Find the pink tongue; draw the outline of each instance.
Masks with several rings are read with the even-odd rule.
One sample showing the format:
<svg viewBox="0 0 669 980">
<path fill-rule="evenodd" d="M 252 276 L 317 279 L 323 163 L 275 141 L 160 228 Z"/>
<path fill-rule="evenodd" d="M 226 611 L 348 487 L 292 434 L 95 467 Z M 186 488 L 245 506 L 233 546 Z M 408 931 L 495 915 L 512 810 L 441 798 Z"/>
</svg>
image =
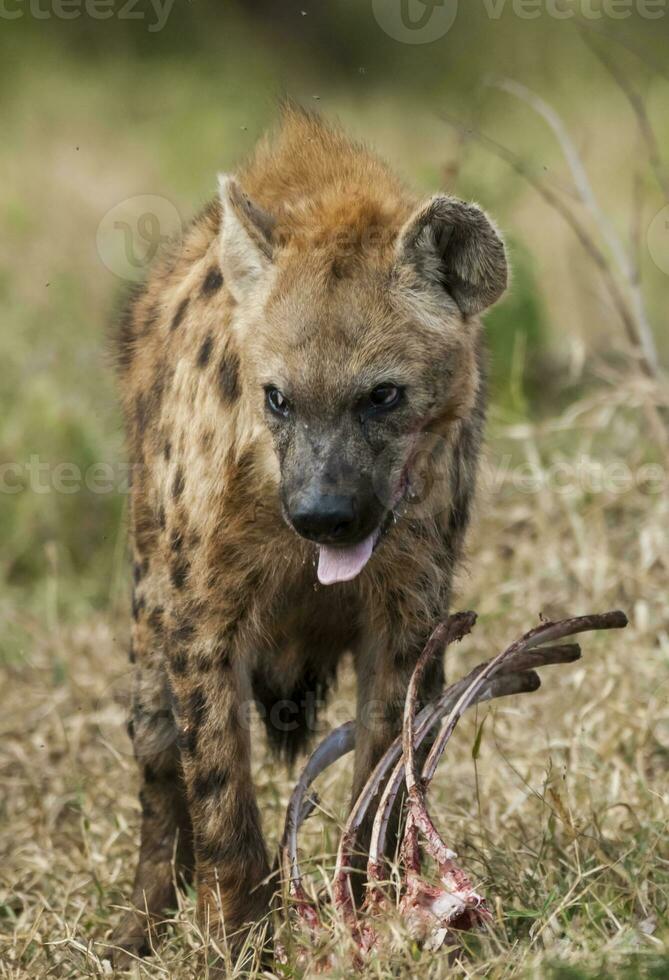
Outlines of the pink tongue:
<svg viewBox="0 0 669 980">
<path fill-rule="evenodd" d="M 340 548 L 323 545 L 319 546 L 319 558 L 317 575 L 320 583 L 324 585 L 329 585 L 354 579 L 362 570 L 371 556 L 378 532 L 373 532 L 370 536 L 358 544 L 353 546 Z"/>
</svg>

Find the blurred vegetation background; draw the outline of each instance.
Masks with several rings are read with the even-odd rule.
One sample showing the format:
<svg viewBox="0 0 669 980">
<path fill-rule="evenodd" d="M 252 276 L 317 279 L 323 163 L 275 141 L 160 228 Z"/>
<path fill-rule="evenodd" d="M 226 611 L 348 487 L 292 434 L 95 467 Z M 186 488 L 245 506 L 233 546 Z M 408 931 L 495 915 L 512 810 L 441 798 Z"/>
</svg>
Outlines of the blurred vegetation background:
<svg viewBox="0 0 669 980">
<path fill-rule="evenodd" d="M 570 402 L 596 359 L 624 356 L 625 335 L 607 309 L 596 271 L 567 226 L 505 161 L 445 121 L 445 116 L 484 133 L 515 152 L 532 171 L 564 184 L 569 179 L 553 134 L 530 108 L 491 86 L 496 77 L 512 77 L 550 101 L 564 118 L 605 208 L 622 235 L 628 233 L 642 199 L 641 231 L 663 202 L 640 160 L 641 146 L 636 120 L 622 93 L 583 38 L 608 49 L 644 97 L 662 146 L 668 144 L 666 53 L 669 19 L 645 20 L 632 10 L 626 19 L 555 19 L 544 10 L 534 19 L 519 18 L 513 4 L 462 3 L 450 31 L 435 43 L 403 44 L 381 29 L 370 2 L 291 3 L 176 0 L 171 7 L 113 2 L 110 19 L 96 20 L 75 4 L 80 16 L 62 20 L 47 1 L 21 6 L 17 0 L 0 30 L 0 67 L 2 115 L 0 210 L 5 231 L 0 249 L 1 462 L 71 462 L 84 469 L 96 462 L 123 459 L 111 370 L 105 357 L 105 330 L 124 283 L 104 266 L 96 249 L 96 230 L 107 210 L 125 199 L 142 193 L 167 197 L 185 220 L 214 192 L 216 171 L 233 168 L 275 116 L 277 100 L 285 94 L 340 120 L 356 135 L 369 140 L 422 192 L 444 189 L 479 201 L 494 214 L 509 239 L 516 278 L 511 295 L 489 318 L 494 394 L 501 413 L 534 416 Z M 39 607 L 57 563 L 64 603 L 85 613 L 90 603 L 104 607 L 115 594 L 122 565 L 123 494 L 26 492 L 4 494 L 0 503 L 0 573 L 5 589 Z M 654 323 L 662 321 L 668 276 L 651 261 L 641 241 L 642 271 Z M 668 338 L 664 329 L 656 337 L 666 356 Z"/>
</svg>

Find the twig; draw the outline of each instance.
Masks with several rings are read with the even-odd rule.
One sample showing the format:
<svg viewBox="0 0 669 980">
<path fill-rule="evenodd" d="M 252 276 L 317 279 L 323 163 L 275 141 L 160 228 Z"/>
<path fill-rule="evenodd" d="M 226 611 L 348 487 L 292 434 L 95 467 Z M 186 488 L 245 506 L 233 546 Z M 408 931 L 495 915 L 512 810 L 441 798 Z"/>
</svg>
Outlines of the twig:
<svg viewBox="0 0 669 980">
<path fill-rule="evenodd" d="M 637 120 L 641 135 L 646 145 L 650 162 L 659 187 L 666 201 L 669 201 L 669 173 L 662 159 L 658 143 L 643 100 L 617 62 L 593 42 L 592 35 L 580 24 L 581 35 L 584 42 L 590 50 L 599 60 L 612 77 L 627 99 Z"/>
<path fill-rule="evenodd" d="M 547 122 L 557 139 L 570 169 L 581 200 L 590 213 L 614 259 L 621 275 L 629 288 L 635 312 L 632 340 L 642 353 L 647 373 L 656 378 L 659 372 L 659 361 L 652 328 L 647 316 L 643 295 L 636 280 L 633 264 L 613 226 L 599 204 L 584 166 L 563 121 L 553 107 L 527 87 L 511 79 L 500 79 L 494 83 L 496 87 L 525 102 Z"/>
</svg>

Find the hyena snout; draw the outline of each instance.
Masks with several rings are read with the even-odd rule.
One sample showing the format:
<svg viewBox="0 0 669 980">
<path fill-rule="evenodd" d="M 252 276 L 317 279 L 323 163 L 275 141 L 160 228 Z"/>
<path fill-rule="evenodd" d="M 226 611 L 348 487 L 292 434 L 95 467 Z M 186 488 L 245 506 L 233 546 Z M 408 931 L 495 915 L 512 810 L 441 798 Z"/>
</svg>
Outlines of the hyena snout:
<svg viewBox="0 0 669 980">
<path fill-rule="evenodd" d="M 324 489 L 310 484 L 300 492 L 290 495 L 286 501 L 286 514 L 293 527 L 302 537 L 320 544 L 349 545 L 358 543 L 377 529 L 383 518 L 383 510 L 376 495 L 367 487 L 355 488 Z"/>
<path fill-rule="evenodd" d="M 357 497 L 343 494 L 324 494 L 313 493 L 300 496 L 289 513 L 290 520 L 294 528 L 301 536 L 318 543 L 349 543 L 354 541 L 360 536 L 359 527 L 359 503 Z"/>
<path fill-rule="evenodd" d="M 320 545 L 333 545 L 339 547 L 355 545 L 369 536 L 378 528 L 384 517 L 384 508 L 375 490 L 373 475 L 373 459 L 358 446 L 355 440 L 342 438 L 341 433 L 331 434 L 316 430 L 315 426 L 298 434 L 291 451 L 282 462 L 282 493 L 285 516 L 294 529 L 303 537 Z"/>
</svg>

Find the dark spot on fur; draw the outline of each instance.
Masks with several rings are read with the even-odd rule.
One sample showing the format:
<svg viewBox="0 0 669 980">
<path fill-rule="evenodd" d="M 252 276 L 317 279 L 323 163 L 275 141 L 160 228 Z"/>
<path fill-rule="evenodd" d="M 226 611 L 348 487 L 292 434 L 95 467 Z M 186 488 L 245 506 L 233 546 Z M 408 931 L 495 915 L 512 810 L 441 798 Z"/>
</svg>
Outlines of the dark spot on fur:
<svg viewBox="0 0 669 980">
<path fill-rule="evenodd" d="M 171 457 L 171 453 L 172 449 L 170 440 L 167 440 L 164 445 L 164 457 L 166 461 L 169 461 Z"/>
<path fill-rule="evenodd" d="M 206 696 L 200 688 L 195 688 L 186 700 L 183 710 L 185 725 L 180 726 L 177 738 L 180 749 L 191 755 L 196 754 L 199 730 L 205 715 L 207 705 Z"/>
<path fill-rule="evenodd" d="M 219 290 L 223 284 L 223 276 L 219 268 L 212 267 L 208 272 L 202 284 L 201 291 L 203 295 L 209 295 Z"/>
<path fill-rule="evenodd" d="M 146 765 L 144 768 L 144 779 L 146 783 L 152 783 L 156 782 L 157 777 L 155 772 L 150 765 Z"/>
<path fill-rule="evenodd" d="M 338 280 L 345 278 L 346 272 L 346 263 L 339 256 L 333 260 L 331 267 L 331 273 L 334 278 Z"/>
<path fill-rule="evenodd" d="M 133 461 L 130 474 L 132 482 L 134 504 L 135 553 L 143 557 L 152 553 L 155 544 L 156 518 L 155 510 L 148 504 L 147 477 L 147 468 L 144 463 L 143 459 Z"/>
<path fill-rule="evenodd" d="M 200 654 L 196 657 L 195 666 L 198 673 L 208 673 L 213 667 L 212 658 L 204 654 Z"/>
<path fill-rule="evenodd" d="M 170 535 L 170 547 L 173 552 L 179 552 L 183 545 L 183 533 L 178 528 L 174 528 Z"/>
<path fill-rule="evenodd" d="M 185 479 L 183 471 L 181 467 L 178 467 L 174 478 L 172 489 L 172 495 L 174 499 L 178 499 L 182 495 L 185 485 Z"/>
<path fill-rule="evenodd" d="M 148 409 L 146 396 L 142 393 L 140 393 L 135 400 L 135 420 L 137 429 L 140 434 L 143 433 L 146 427 L 148 419 Z"/>
<path fill-rule="evenodd" d="M 215 769 L 204 775 L 198 774 L 194 780 L 192 788 L 193 796 L 200 799 L 221 793 L 227 784 L 229 776 L 227 769 Z"/>
<path fill-rule="evenodd" d="M 161 408 L 166 382 L 166 377 L 167 371 L 165 362 L 161 361 L 157 367 L 150 393 L 150 405 L 149 414 L 152 416 L 157 414 Z"/>
<path fill-rule="evenodd" d="M 145 817 L 150 818 L 156 816 L 155 812 L 153 808 L 148 801 L 148 797 L 145 791 L 141 790 L 139 794 L 139 799 L 141 807 L 142 815 Z"/>
<path fill-rule="evenodd" d="M 211 449 L 213 444 L 214 438 L 214 432 L 211 430 L 207 430 L 202 434 L 201 441 L 201 447 L 203 454 L 207 455 Z"/>
<path fill-rule="evenodd" d="M 131 642 L 129 650 L 128 657 L 130 663 L 133 664 L 136 662 L 136 653 L 134 647 Z"/>
<path fill-rule="evenodd" d="M 133 563 L 133 581 L 137 584 L 140 582 L 143 576 L 142 569 L 142 565 L 138 562 Z"/>
<path fill-rule="evenodd" d="M 137 621 L 144 610 L 146 606 L 146 602 L 144 597 L 138 597 L 133 592 L 132 603 L 132 614 L 133 620 Z"/>
<path fill-rule="evenodd" d="M 161 530 L 165 530 L 166 526 L 166 518 L 165 509 L 162 504 L 159 509 L 158 520 L 159 526 Z"/>
<path fill-rule="evenodd" d="M 462 500 L 456 500 L 451 508 L 448 523 L 448 530 L 451 536 L 458 536 L 464 533 L 469 523 L 469 502 Z"/>
<path fill-rule="evenodd" d="M 174 563 L 170 569 L 170 578 L 174 587 L 181 590 L 184 586 L 190 570 L 190 563 L 187 561 L 182 559 Z"/>
<path fill-rule="evenodd" d="M 189 726 L 178 730 L 177 741 L 179 748 L 181 751 L 190 755 L 194 755 L 196 751 L 197 747 L 198 731 L 192 727 Z"/>
<path fill-rule="evenodd" d="M 239 396 L 239 359 L 237 354 L 230 350 L 225 352 L 221 360 L 219 368 L 219 387 L 222 399 L 226 404 L 230 404 L 237 400 Z"/>
<path fill-rule="evenodd" d="M 187 715 L 191 723 L 197 727 L 201 724 L 204 719 L 207 705 L 207 700 L 203 690 L 199 688 L 195 688 L 188 697 L 186 708 Z"/>
<path fill-rule="evenodd" d="M 213 339 L 211 335 L 208 335 L 203 342 L 198 353 L 197 362 L 197 367 L 203 369 L 209 362 L 213 347 Z"/>
<path fill-rule="evenodd" d="M 131 718 L 127 720 L 126 729 L 128 736 L 131 740 L 134 740 L 135 731 L 134 720 Z"/>
<path fill-rule="evenodd" d="M 195 632 L 195 628 L 192 623 L 185 622 L 171 632 L 171 641 L 174 643 L 186 643 L 193 639 Z"/>
<path fill-rule="evenodd" d="M 174 331 L 180 326 L 185 314 L 190 300 L 186 298 L 180 302 L 180 303 L 176 310 L 171 323 L 171 330 Z"/>
<path fill-rule="evenodd" d="M 173 672 L 178 675 L 183 675 L 187 672 L 188 660 L 187 654 L 184 650 L 180 650 L 172 657 L 171 664 Z"/>
<path fill-rule="evenodd" d="M 148 623 L 150 627 L 155 633 L 160 634 L 164 631 L 164 610 L 162 606 L 155 606 L 152 610 L 148 618 Z"/>
<path fill-rule="evenodd" d="M 230 646 L 224 642 L 219 642 L 216 646 L 213 656 L 214 661 L 217 666 L 224 669 L 228 668 L 230 665 Z"/>
</svg>

